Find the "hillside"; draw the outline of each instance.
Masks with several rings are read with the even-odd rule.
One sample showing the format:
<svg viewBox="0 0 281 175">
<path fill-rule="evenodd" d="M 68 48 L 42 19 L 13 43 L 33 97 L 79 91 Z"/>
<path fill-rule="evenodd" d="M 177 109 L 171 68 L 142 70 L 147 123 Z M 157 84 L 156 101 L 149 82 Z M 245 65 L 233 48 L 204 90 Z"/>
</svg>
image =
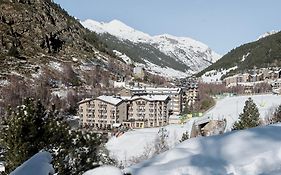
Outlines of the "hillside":
<svg viewBox="0 0 281 175">
<path fill-rule="evenodd" d="M 110 81 L 120 78 L 130 78 L 132 75 L 132 68 L 123 62 L 99 39 L 95 33 L 90 31 L 82 26 L 79 21 L 72 17 L 62 8 L 51 0 L 1 0 L 0 3 L 0 113 L 3 113 L 6 105 L 18 106 L 25 97 L 33 97 L 37 99 L 41 99 L 47 106 L 55 102 L 58 108 L 67 108 L 75 114 L 77 102 L 86 96 L 94 96 L 101 93 L 112 93 L 112 91 L 107 91 L 110 87 Z"/>
<path fill-rule="evenodd" d="M 104 41 L 109 48 L 125 54 L 137 64 L 143 64 L 146 68 L 152 72 L 162 74 L 162 75 L 171 70 L 159 70 L 169 68 L 173 71 L 178 71 L 179 76 L 192 74 L 202 70 L 220 58 L 220 56 L 213 51 L 206 45 L 198 41 L 185 37 L 177 37 L 167 34 L 156 36 L 152 36 L 132 28 L 118 20 L 114 20 L 108 23 L 102 23 L 91 20 L 82 21 L 83 26 L 99 34 L 99 38 Z"/>
<path fill-rule="evenodd" d="M 1 0 L 0 3 L 0 57 L 1 73 L 10 73 L 14 71 L 20 74 L 26 75 L 37 72 L 51 61 L 54 61 L 60 63 L 76 63 L 79 65 L 87 60 L 91 60 L 97 63 L 97 56 L 103 56 L 96 53 L 100 50 L 109 53 L 109 52 L 103 43 L 98 40 L 94 33 L 91 32 L 84 28 L 81 24 L 58 5 L 49 0 Z"/>
<path fill-rule="evenodd" d="M 235 73 L 241 71 L 252 69 L 255 67 L 259 68 L 263 67 L 274 66 L 281 66 L 281 32 L 270 35 L 266 35 L 254 42 L 248 43 L 241 46 L 232 50 L 221 58 L 221 59 L 199 73 L 198 76 L 202 75 L 206 72 L 214 70 L 226 70 L 237 66 L 237 68 L 230 73 Z"/>
</svg>

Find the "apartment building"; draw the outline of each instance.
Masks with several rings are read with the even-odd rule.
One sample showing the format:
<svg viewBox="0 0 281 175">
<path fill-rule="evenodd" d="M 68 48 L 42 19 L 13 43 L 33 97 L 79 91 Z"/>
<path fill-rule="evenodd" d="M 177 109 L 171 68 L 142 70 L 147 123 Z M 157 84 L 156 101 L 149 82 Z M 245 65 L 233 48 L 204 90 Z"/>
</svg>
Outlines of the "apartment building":
<svg viewBox="0 0 281 175">
<path fill-rule="evenodd" d="M 121 123 L 126 120 L 127 120 L 127 102 L 122 99 L 118 97 L 108 96 L 100 96 L 94 99 L 86 99 L 79 102 L 79 111 L 80 121 L 81 125 L 86 126 L 90 126 L 95 128 L 104 129 L 111 129 L 115 123 Z"/>
<path fill-rule="evenodd" d="M 133 87 L 131 88 L 126 88 L 120 91 L 119 94 L 119 95 L 124 96 L 136 96 L 155 95 L 165 95 L 169 96 L 170 100 L 169 106 L 168 107 L 170 114 L 178 115 L 182 112 L 183 108 L 183 89 L 181 88 L 174 88 L 156 87 Z"/>
<path fill-rule="evenodd" d="M 256 69 L 248 71 L 251 73 L 238 74 L 225 78 L 223 81 L 227 87 L 235 86 L 239 85 L 243 85 L 244 87 L 245 83 L 246 83 L 268 82 L 276 80 L 281 78 L 281 70 L 278 69 L 280 68 L 262 68 L 260 69 Z M 245 84 L 247 85 L 249 84 Z"/>
<path fill-rule="evenodd" d="M 198 84 L 196 83 L 190 83 L 187 88 L 186 88 L 183 102 L 184 104 L 184 109 L 186 105 L 191 106 L 194 104 L 195 104 L 195 103 L 198 98 Z"/>
<path fill-rule="evenodd" d="M 169 115 L 168 106 L 170 98 L 166 95 L 147 95 L 143 96 L 133 96 L 128 102 L 128 121 L 130 121 L 130 127 L 134 128 L 155 127 L 163 126 L 167 124 Z"/>
<path fill-rule="evenodd" d="M 252 81 L 256 81 L 256 76 L 251 75 L 247 73 L 243 73 L 245 74 L 239 74 L 232 76 L 228 77 L 223 80 L 226 86 L 228 87 L 232 86 L 236 86 L 240 83 L 242 83 Z"/>
<path fill-rule="evenodd" d="M 80 124 L 84 127 L 91 127 L 99 129 L 111 129 L 118 124 L 122 124 L 124 126 L 128 128 L 136 128 L 153 127 L 157 127 L 166 125 L 168 121 L 169 111 L 169 104 L 170 100 L 169 96 L 165 95 L 151 95 L 137 96 L 137 95 L 132 97 L 126 96 L 127 97 L 101 96 L 94 99 L 86 99 L 79 102 L 79 108 Z"/>
<path fill-rule="evenodd" d="M 195 77 L 189 77 L 187 78 L 183 78 L 179 80 L 178 80 L 174 83 L 177 84 L 178 87 L 182 87 L 183 92 L 182 97 L 182 110 L 184 110 L 186 106 L 191 106 L 197 101 L 198 97 L 198 84 L 199 80 Z"/>
</svg>

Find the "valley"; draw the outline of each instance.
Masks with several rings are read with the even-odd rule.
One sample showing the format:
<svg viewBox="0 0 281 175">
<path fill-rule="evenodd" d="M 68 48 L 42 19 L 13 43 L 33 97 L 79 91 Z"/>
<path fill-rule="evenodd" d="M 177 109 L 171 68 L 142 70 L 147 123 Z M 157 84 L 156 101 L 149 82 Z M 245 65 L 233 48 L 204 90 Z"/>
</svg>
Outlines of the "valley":
<svg viewBox="0 0 281 175">
<path fill-rule="evenodd" d="M 261 1 L 249 4 L 243 1 L 227 5 L 221 0 L 217 3 L 185 1 L 180 3 L 163 2 L 159 0 L 151 2 L 104 1 L 96 2 L 71 2 L 64 0 L 0 0 L 0 175 L 46 175 L 62 174 L 77 175 L 188 175 L 220 175 L 230 174 L 235 175 L 280 174 L 280 162 L 281 82 L 281 35 L 279 23 L 275 18 L 279 13 L 272 4 Z M 259 10 L 261 6 L 266 7 L 262 17 Z"/>
</svg>

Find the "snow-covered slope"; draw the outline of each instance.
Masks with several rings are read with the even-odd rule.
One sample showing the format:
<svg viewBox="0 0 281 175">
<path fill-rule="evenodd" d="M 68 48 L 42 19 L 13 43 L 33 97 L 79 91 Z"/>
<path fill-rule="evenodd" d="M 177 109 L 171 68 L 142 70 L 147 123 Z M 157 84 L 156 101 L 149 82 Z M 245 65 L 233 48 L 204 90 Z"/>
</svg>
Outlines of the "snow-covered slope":
<svg viewBox="0 0 281 175">
<path fill-rule="evenodd" d="M 99 34 L 106 33 L 119 37 L 121 39 L 125 40 L 129 40 L 133 42 L 147 42 L 151 40 L 151 36 L 150 36 L 147 34 L 140 31 L 138 31 L 130 27 L 118 20 L 114 20 L 108 23 L 100 22 L 88 19 L 83 22 L 82 23 L 83 26 Z"/>
<path fill-rule="evenodd" d="M 110 139 L 106 145 L 107 149 L 110 151 L 110 155 L 125 167 L 129 166 L 133 164 L 135 159 L 143 155 L 149 150 L 153 153 L 154 143 L 158 132 L 160 128 L 147 128 L 143 129 L 139 129 L 132 131 L 127 132 L 123 135 L 119 137 L 114 137 Z M 189 121 L 185 126 L 179 125 L 171 125 L 164 127 L 168 132 L 168 136 L 167 141 L 169 148 L 173 148 L 178 143 L 181 138 L 183 133 L 187 131 L 190 133 L 193 121 Z M 152 156 L 151 154 L 147 156 Z"/>
<path fill-rule="evenodd" d="M 237 68 L 237 66 L 230 68 L 226 70 L 219 70 L 221 71 L 213 70 L 209 71 L 205 73 L 201 76 L 203 82 L 208 83 L 215 83 L 219 84 L 222 83 L 222 79 L 221 81 L 222 76 L 226 75 L 226 74 L 232 70 L 238 69 Z"/>
<path fill-rule="evenodd" d="M 162 35 L 155 36 L 151 36 L 143 32 L 136 30 L 117 20 L 114 20 L 108 23 L 99 22 L 92 20 L 85 20 L 87 21 L 81 22 L 83 26 L 101 35 L 108 34 L 116 37 L 121 41 L 117 43 L 127 45 L 129 44 L 124 42 L 132 42 L 128 45 L 136 45 L 134 46 L 146 48 L 140 51 L 149 53 L 153 52 L 156 54 L 152 54 L 157 58 L 151 58 L 151 55 L 143 54 L 142 60 L 155 64 L 165 69 L 170 68 L 180 71 L 188 75 L 199 72 L 211 64 L 218 60 L 221 56 L 213 51 L 206 45 L 200 42 L 187 37 L 178 37 L 166 34 Z M 130 53 L 133 52 L 136 47 L 134 47 L 123 51 L 123 53 L 131 57 L 134 61 L 134 56 L 130 56 Z M 171 59 L 183 65 L 179 66 L 172 67 L 166 63 L 171 63 Z M 149 69 L 157 73 L 157 71 L 157 70 L 154 70 L 154 66 L 146 65 L 148 69 Z M 155 51 L 160 52 L 166 56 L 165 58 Z M 159 68 L 158 72 L 167 72 L 167 70 L 159 71 Z M 122 51 L 115 48 L 112 48 L 121 52 Z M 137 63 L 141 60 L 136 60 Z"/>
<path fill-rule="evenodd" d="M 217 102 L 214 108 L 207 112 L 203 117 L 210 117 L 214 119 L 226 119 L 227 123 L 226 130 L 230 130 L 233 124 L 238 118 L 240 113 L 242 113 L 245 105 L 245 101 L 250 97 L 252 98 L 254 102 L 257 106 L 259 110 L 260 116 L 263 119 L 270 116 L 271 109 L 277 108 L 276 107 L 281 104 L 281 97 L 276 95 L 268 94 L 267 95 L 239 96 L 230 97 L 226 97 L 218 101 Z"/>
<path fill-rule="evenodd" d="M 202 137 L 190 139 L 178 145 L 173 149 L 163 153 L 151 159 L 133 166 L 125 170 L 133 175 L 194 175 L 225 175 L 229 174 L 236 175 L 246 175 L 268 174 L 274 173 L 280 174 L 281 149 L 280 144 L 281 146 L 281 124 L 276 125 L 270 125 L 270 126 L 254 128 L 247 130 L 232 132 L 222 135 L 207 137 Z"/>
<path fill-rule="evenodd" d="M 192 67 L 192 70 L 196 71 L 196 72 L 201 70 L 205 68 L 219 59 L 221 56 L 216 53 L 213 51 L 206 45 L 198 41 L 185 37 L 178 37 L 167 34 L 163 34 L 165 35 L 154 36 L 151 43 L 156 46 L 164 53 L 174 58 L 180 62 L 184 63 L 190 67 Z"/>
<path fill-rule="evenodd" d="M 267 118 L 271 111 L 271 109 L 276 107 L 281 104 L 281 96 L 271 95 L 267 95 L 243 96 L 228 97 L 218 100 L 214 108 L 206 113 L 203 117 L 197 118 L 193 118 L 184 125 L 169 125 L 165 127 L 168 132 L 168 139 L 167 141 L 170 148 L 172 148 L 177 144 L 181 138 L 183 133 L 187 131 L 191 134 L 191 128 L 194 122 L 198 120 L 202 120 L 206 117 L 207 118 L 211 118 L 215 120 L 220 119 L 218 120 L 226 119 L 227 123 L 226 127 L 226 131 L 230 130 L 234 122 L 238 119 L 239 115 L 243 110 L 246 101 L 250 96 L 256 104 L 259 110 L 261 118 Z M 122 162 L 123 166 L 127 166 L 131 165 L 134 158 L 139 157 L 145 153 L 148 149 L 152 147 L 158 132 L 159 128 L 146 128 L 127 132 L 119 137 L 114 137 L 110 139 L 106 145 L 107 149 L 110 151 L 110 155 L 116 159 L 120 163 Z"/>
</svg>

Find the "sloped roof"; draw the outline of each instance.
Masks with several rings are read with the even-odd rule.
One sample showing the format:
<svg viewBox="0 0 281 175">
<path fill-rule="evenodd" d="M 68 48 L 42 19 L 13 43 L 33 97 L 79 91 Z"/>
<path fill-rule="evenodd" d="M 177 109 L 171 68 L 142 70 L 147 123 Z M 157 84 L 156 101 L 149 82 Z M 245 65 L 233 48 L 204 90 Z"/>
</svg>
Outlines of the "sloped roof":
<svg viewBox="0 0 281 175">
<path fill-rule="evenodd" d="M 142 96 L 134 96 L 130 99 L 132 100 L 143 99 L 149 101 L 165 101 L 170 97 L 167 95 L 144 95 Z"/>
<path fill-rule="evenodd" d="M 91 98 L 88 98 L 84 99 L 78 102 L 78 104 L 82 104 L 90 101 L 94 99 Z"/>
<path fill-rule="evenodd" d="M 109 96 L 108 96 L 102 95 L 104 96 L 100 96 L 95 99 L 97 99 L 111 104 L 116 106 L 117 105 L 123 101 L 123 99 L 119 97 Z"/>
</svg>

